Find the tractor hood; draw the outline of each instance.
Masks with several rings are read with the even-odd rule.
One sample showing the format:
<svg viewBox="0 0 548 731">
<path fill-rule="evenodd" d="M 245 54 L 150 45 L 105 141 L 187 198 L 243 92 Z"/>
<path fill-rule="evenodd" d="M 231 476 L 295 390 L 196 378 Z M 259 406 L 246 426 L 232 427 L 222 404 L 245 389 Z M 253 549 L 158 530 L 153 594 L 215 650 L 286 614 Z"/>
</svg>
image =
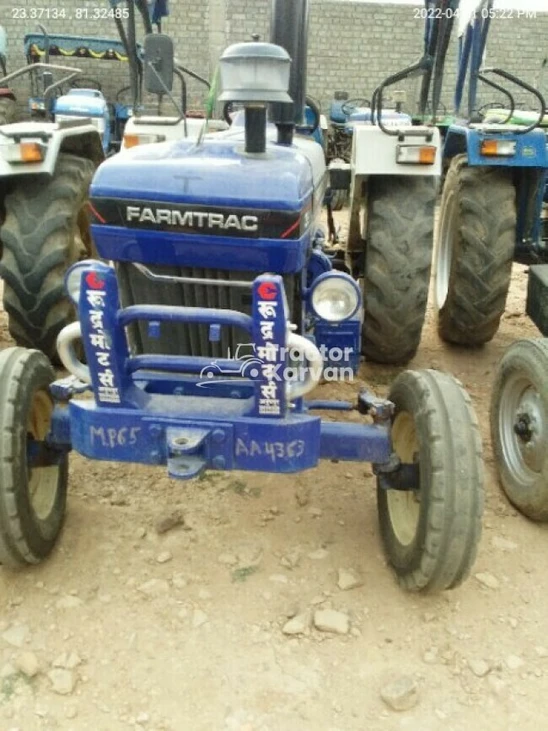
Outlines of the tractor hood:
<svg viewBox="0 0 548 731">
<path fill-rule="evenodd" d="M 246 155 L 242 129 L 232 129 L 206 138 L 199 144 L 189 141 L 144 145 L 123 152 L 107 160 L 96 173 L 91 190 L 94 240 L 100 256 L 111 260 L 183 266 L 209 266 L 220 258 L 230 257 L 231 268 L 278 272 L 297 271 L 303 267 L 320 210 L 325 187 L 325 168 L 321 146 L 305 138 L 288 148 L 269 141 L 265 155 Z"/>
</svg>

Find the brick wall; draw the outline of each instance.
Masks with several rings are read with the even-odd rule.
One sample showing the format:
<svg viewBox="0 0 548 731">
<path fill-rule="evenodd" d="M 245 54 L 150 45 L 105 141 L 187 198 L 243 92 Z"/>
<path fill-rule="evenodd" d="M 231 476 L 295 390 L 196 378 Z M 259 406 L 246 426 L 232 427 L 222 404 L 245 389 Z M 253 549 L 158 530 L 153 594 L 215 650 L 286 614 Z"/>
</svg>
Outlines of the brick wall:
<svg viewBox="0 0 548 731">
<path fill-rule="evenodd" d="M 308 76 L 308 92 L 321 101 L 325 109 L 335 89 L 345 89 L 353 96 L 369 98 L 376 85 L 389 74 L 418 58 L 422 49 L 423 21 L 414 18 L 414 6 L 381 5 L 345 0 L 311 0 Z M 252 32 L 268 38 L 270 0 L 171 0 L 171 14 L 164 24 L 164 30 L 173 37 L 180 61 L 205 76 L 210 77 L 221 49 L 229 43 L 250 38 Z M 542 59 L 548 55 L 548 13 L 539 13 L 536 19 L 498 19 L 493 23 L 488 50 L 488 65 L 500 65 L 535 85 Z M 37 21 L 18 18 L 14 9 L 46 7 L 52 5 L 41 0 L 0 0 L 0 23 L 7 30 L 9 46 L 9 67 L 13 69 L 24 63 L 23 38 L 25 32 L 35 29 Z M 42 18 L 50 31 L 117 37 L 113 21 L 103 20 L 72 22 Z M 101 79 L 108 96 L 128 83 L 126 66 L 109 62 L 94 62 L 86 64 L 86 73 Z M 448 59 L 444 100 L 450 106 L 455 79 L 456 45 Z M 65 0 L 62 4 L 70 14 L 76 8 L 107 8 L 107 0 Z M 199 105 L 204 97 L 203 88 L 191 82 L 190 89 L 192 104 Z M 27 86 L 20 82 L 15 88 L 23 100 L 28 93 Z M 416 83 L 406 86 L 410 102 L 416 95 Z M 482 101 L 495 100 L 496 93 L 483 94 Z M 548 72 L 544 88 L 548 94 Z"/>
</svg>

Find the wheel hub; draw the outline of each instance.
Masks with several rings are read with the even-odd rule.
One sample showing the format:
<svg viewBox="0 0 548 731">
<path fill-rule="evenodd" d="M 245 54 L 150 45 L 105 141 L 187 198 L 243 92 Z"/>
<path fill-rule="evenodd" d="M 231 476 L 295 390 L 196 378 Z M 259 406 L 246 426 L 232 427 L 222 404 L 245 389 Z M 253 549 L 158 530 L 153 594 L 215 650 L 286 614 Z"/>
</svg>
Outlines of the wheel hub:
<svg viewBox="0 0 548 731">
<path fill-rule="evenodd" d="M 517 420 L 514 426 L 514 431 L 520 440 L 525 444 L 529 443 L 533 438 L 533 433 L 530 415 L 526 413 L 522 413 L 517 415 Z"/>
<path fill-rule="evenodd" d="M 517 443 L 525 463 L 534 471 L 540 471 L 544 457 L 547 434 L 547 425 L 542 412 L 542 405 L 539 394 L 532 388 L 528 388 L 523 394 L 515 417 L 514 432 L 517 437 Z"/>
<path fill-rule="evenodd" d="M 548 418 L 540 395 L 530 380 L 521 374 L 515 373 L 509 377 L 501 394 L 498 427 L 500 440 L 506 464 L 518 482 L 522 484 L 531 483 L 541 471 L 545 457 L 548 434 Z"/>
</svg>

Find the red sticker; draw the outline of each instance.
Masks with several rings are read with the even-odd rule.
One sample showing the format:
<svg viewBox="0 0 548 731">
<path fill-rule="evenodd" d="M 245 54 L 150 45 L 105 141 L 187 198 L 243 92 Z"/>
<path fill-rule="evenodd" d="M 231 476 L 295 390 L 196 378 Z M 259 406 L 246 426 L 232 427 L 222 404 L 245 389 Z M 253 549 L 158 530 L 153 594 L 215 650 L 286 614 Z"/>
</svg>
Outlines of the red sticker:
<svg viewBox="0 0 548 731">
<path fill-rule="evenodd" d="M 263 282 L 258 288 L 258 293 L 260 298 L 264 300 L 273 300 L 277 297 L 278 291 L 277 284 L 270 282 Z"/>
<path fill-rule="evenodd" d="M 90 271 L 92 272 L 88 272 L 85 278 L 86 283 L 90 288 L 95 289 L 105 289 L 105 283 L 104 279 L 100 278 L 95 271 Z"/>
</svg>

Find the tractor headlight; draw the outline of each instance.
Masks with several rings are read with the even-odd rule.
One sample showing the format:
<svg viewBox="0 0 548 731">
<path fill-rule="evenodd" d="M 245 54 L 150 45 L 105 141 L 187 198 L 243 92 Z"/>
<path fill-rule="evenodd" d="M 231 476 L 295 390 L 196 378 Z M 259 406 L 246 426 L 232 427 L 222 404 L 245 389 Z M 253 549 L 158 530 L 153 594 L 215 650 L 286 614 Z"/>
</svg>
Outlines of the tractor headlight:
<svg viewBox="0 0 548 731">
<path fill-rule="evenodd" d="M 313 284 L 309 293 L 309 301 L 312 309 L 318 318 L 330 322 L 341 322 L 350 318 L 355 315 L 361 304 L 361 295 L 358 285 L 352 277 L 342 272 L 328 272 L 321 275 Z"/>
<path fill-rule="evenodd" d="M 84 272 L 89 269 L 89 262 L 78 262 L 68 270 L 65 276 L 65 289 L 68 296 L 75 306 L 78 306 L 81 289 L 81 279 Z"/>
</svg>

